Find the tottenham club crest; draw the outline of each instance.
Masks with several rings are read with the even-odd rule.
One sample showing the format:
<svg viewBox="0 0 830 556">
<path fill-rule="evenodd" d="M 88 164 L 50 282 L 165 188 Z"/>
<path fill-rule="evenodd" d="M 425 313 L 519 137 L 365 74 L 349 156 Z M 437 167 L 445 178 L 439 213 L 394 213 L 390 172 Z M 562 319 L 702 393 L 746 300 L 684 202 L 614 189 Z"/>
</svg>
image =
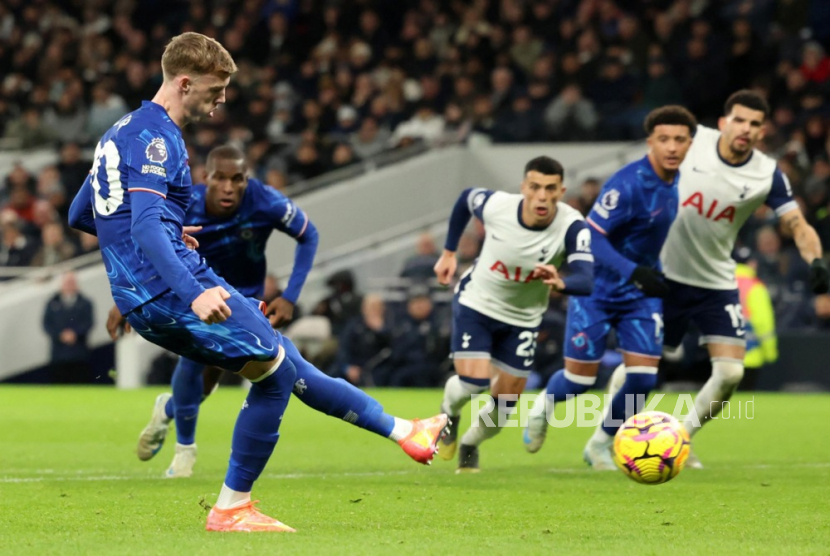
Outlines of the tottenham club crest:
<svg viewBox="0 0 830 556">
<path fill-rule="evenodd" d="M 610 211 L 615 209 L 618 205 L 620 195 L 619 191 L 615 189 L 611 189 L 602 196 L 601 202 L 601 206 L 606 209 Z"/>
<path fill-rule="evenodd" d="M 168 159 L 168 153 L 166 145 L 162 138 L 153 138 L 147 146 L 145 152 L 147 159 L 152 162 L 158 164 L 162 164 Z"/>
</svg>

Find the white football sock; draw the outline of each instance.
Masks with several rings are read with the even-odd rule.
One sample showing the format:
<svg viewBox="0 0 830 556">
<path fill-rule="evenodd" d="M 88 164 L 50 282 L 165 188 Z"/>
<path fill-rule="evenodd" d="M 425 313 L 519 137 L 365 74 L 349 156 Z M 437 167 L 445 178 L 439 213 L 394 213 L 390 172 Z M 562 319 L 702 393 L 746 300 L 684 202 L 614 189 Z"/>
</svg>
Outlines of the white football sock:
<svg viewBox="0 0 830 556">
<path fill-rule="evenodd" d="M 704 424 L 721 411 L 723 402 L 728 400 L 740 383 L 744 373 L 743 361 L 737 359 L 716 357 L 712 360 L 712 374 L 695 398 L 694 404 L 695 414 L 687 416 L 683 423 L 690 435 L 694 435 Z"/>
<path fill-rule="evenodd" d="M 495 436 L 500 432 L 499 422 L 500 414 L 498 400 L 495 405 L 489 412 L 486 405 L 477 415 L 472 425 L 463 436 L 460 443 L 464 445 L 479 446 L 482 442 Z M 506 419 L 508 415 L 516 414 L 517 409 L 514 405 L 513 407 L 505 407 L 502 419 Z M 491 422 L 493 426 L 489 426 Z"/>
<path fill-rule="evenodd" d="M 413 428 L 412 421 L 393 417 L 394 421 L 393 429 L 388 438 L 395 442 L 398 442 L 410 434 Z"/>
<path fill-rule="evenodd" d="M 606 433 L 600 423 L 595 430 L 589 442 L 610 443 L 613 439 L 613 437 Z"/>
<path fill-rule="evenodd" d="M 242 506 L 251 501 L 251 493 L 249 492 L 244 493 L 232 490 L 227 485 L 223 483 L 216 505 L 217 509 L 226 510 Z"/>
<path fill-rule="evenodd" d="M 611 401 L 616 394 L 622 387 L 625 382 L 627 373 L 625 365 L 622 362 L 613 372 L 608 382 L 608 391 L 607 396 L 604 401 L 607 402 L 603 409 L 603 420 L 597 426 L 591 440 L 606 442 L 611 438 L 603 429 L 602 425 L 608 417 L 611 409 Z"/>
<path fill-rule="evenodd" d="M 446 382 L 443 401 L 440 410 L 450 416 L 458 416 L 461 410 L 472 397 L 487 390 L 488 386 L 478 386 L 461 380 L 458 375 L 454 375 Z"/>
</svg>

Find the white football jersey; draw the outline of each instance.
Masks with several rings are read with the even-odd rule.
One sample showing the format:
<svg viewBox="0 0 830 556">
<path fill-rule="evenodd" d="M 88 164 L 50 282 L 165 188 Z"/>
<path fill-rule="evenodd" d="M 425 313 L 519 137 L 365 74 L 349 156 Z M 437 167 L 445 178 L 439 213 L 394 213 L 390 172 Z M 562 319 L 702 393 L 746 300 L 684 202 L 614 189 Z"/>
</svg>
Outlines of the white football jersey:
<svg viewBox="0 0 830 556">
<path fill-rule="evenodd" d="M 764 202 L 779 216 L 798 207 L 792 196 L 790 185 L 786 177 L 776 166 L 776 161 L 755 149 L 749 159 L 741 165 L 732 165 L 723 160 L 718 151 L 719 130 L 698 126 L 694 141 L 680 169 L 678 213 L 661 252 L 661 259 L 665 275 L 671 280 L 696 287 L 719 290 L 737 289 L 734 262 L 731 255 L 739 230 L 752 213 Z"/>
<path fill-rule="evenodd" d="M 540 280 L 528 280 L 536 264 L 543 263 L 560 267 L 566 258 L 566 235 L 573 222 L 584 221 L 581 213 L 560 201 L 553 222 L 546 229 L 533 229 L 525 226 L 521 221 L 520 209 L 523 195 L 474 189 L 469 196 L 470 210 L 484 221 L 486 235 L 480 254 L 476 262 L 462 277 L 457 288 L 460 303 L 496 320 L 515 326 L 534 327 L 539 325 L 548 305 L 550 288 Z M 567 257 L 568 261 L 581 260 L 593 262 L 590 247 L 590 231 L 586 228 L 576 235 L 576 250 Z"/>
</svg>

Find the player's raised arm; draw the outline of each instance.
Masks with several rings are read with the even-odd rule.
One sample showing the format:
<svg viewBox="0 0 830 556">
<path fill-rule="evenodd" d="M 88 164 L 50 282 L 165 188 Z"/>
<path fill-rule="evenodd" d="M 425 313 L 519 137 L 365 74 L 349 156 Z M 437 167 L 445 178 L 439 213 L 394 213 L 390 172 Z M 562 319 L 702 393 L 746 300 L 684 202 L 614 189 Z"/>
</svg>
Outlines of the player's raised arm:
<svg viewBox="0 0 830 556">
<path fill-rule="evenodd" d="M 72 228 L 97 236 L 97 230 L 95 225 L 94 214 L 92 207 L 92 190 L 90 174 L 85 180 L 80 190 L 70 205 L 68 217 L 69 224 Z"/>
<path fill-rule="evenodd" d="M 775 210 L 776 214 L 780 217 L 783 228 L 792 234 L 793 239 L 803 259 L 810 265 L 809 281 L 812 292 L 818 294 L 827 293 L 830 289 L 830 272 L 827 265 L 822 258 L 822 248 L 820 239 L 816 231 L 806 220 L 797 204 L 792 197 L 792 192 L 788 180 L 780 169 L 776 168 L 771 189 L 767 199 L 766 204 Z"/>
<path fill-rule="evenodd" d="M 268 214 L 272 216 L 274 224 L 274 228 L 290 236 L 296 240 L 297 244 L 294 255 L 294 262 L 287 286 L 282 295 L 271 302 L 266 310 L 272 325 L 277 326 L 287 324 L 293 317 L 294 309 L 308 275 L 313 265 L 319 241 L 318 231 L 305 212 L 299 209 L 293 202 L 277 191 L 268 186 L 258 184 L 262 191 Z"/>
<path fill-rule="evenodd" d="M 455 204 L 449 220 L 449 227 L 444 249 L 434 268 L 439 284 L 449 285 L 455 273 L 457 266 L 455 254 L 461 237 L 470 219 L 474 215 L 483 221 L 483 210 L 486 203 L 493 192 L 489 190 L 478 188 L 467 188 L 461 194 Z"/>
</svg>

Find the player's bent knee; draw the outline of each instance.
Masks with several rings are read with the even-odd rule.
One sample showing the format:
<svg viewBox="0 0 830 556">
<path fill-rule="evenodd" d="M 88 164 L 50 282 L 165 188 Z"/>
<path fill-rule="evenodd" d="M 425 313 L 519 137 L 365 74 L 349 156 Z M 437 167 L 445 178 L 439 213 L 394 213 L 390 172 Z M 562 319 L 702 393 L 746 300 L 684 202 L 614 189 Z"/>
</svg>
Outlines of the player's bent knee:
<svg viewBox="0 0 830 556">
<path fill-rule="evenodd" d="M 489 379 L 491 376 L 491 361 L 488 359 L 461 359 L 455 358 L 454 363 L 455 369 L 458 375 L 470 378 L 479 379 Z"/>
<path fill-rule="evenodd" d="M 239 375 L 253 382 L 256 382 L 265 378 L 276 371 L 287 358 L 284 349 L 280 345 L 276 358 L 265 361 L 249 361 L 236 373 Z M 292 363 L 291 368 L 296 376 L 296 369 Z"/>
<path fill-rule="evenodd" d="M 744 368 L 743 361 L 734 359 L 722 358 L 712 358 L 713 375 L 725 384 L 736 385 L 741 381 L 744 375 Z"/>
<path fill-rule="evenodd" d="M 565 368 L 570 374 L 585 377 L 596 377 L 599 369 L 599 362 L 585 362 L 565 358 Z"/>
</svg>

